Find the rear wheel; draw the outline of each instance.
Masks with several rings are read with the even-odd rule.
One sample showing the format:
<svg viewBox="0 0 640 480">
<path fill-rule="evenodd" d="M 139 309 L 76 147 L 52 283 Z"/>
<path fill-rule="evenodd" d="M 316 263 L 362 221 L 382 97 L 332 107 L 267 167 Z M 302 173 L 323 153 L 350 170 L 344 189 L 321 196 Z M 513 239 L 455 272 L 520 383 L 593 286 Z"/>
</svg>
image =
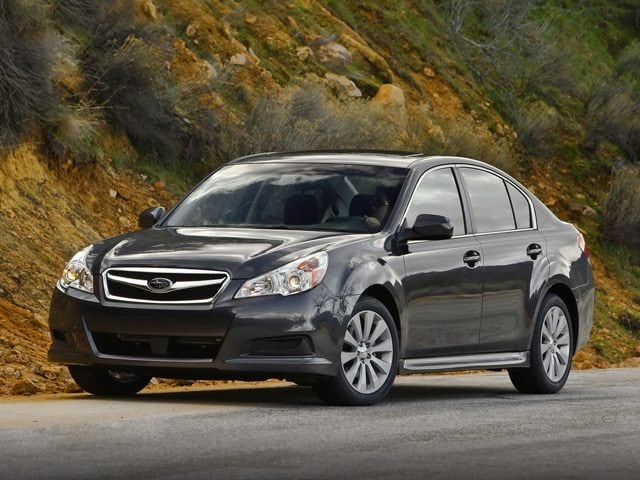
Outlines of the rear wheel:
<svg viewBox="0 0 640 480">
<path fill-rule="evenodd" d="M 524 393 L 549 394 L 558 392 L 565 384 L 569 375 L 572 361 L 573 335 L 571 320 L 566 306 L 562 299 L 554 294 L 548 294 L 545 298 L 537 320 L 530 352 L 530 367 L 509 369 L 510 378 L 515 387 L 520 391 Z"/>
<path fill-rule="evenodd" d="M 152 377 L 149 375 L 123 371 L 116 369 L 110 369 L 99 367 L 75 366 L 69 366 L 68 368 L 72 377 L 79 387 L 89 393 L 101 396 L 129 396 L 135 394 L 147 386 Z"/>
<path fill-rule="evenodd" d="M 319 397 L 327 403 L 334 405 L 372 405 L 382 400 L 390 390 L 397 372 L 398 338 L 397 330 L 391 314 L 382 303 L 373 298 L 363 297 L 356 305 L 354 312 L 347 325 L 341 350 L 338 375 L 329 379 L 319 381 L 312 386 Z"/>
</svg>

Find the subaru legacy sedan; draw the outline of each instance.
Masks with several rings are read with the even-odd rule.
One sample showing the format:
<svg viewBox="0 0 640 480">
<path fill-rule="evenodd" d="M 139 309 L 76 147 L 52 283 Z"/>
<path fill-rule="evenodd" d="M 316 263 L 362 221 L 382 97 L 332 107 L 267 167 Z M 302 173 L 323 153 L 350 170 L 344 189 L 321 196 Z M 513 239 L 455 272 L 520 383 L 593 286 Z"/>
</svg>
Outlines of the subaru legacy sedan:
<svg viewBox="0 0 640 480">
<path fill-rule="evenodd" d="M 139 215 L 141 230 L 100 241 L 77 252 L 66 266 L 53 294 L 49 320 L 52 341 L 48 359 L 65 364 L 80 388 L 97 395 L 133 395 L 145 387 L 154 375 L 168 378 L 257 380 L 277 377 L 311 387 L 325 403 L 343 405 L 372 405 L 386 397 L 397 374 L 476 369 L 507 370 L 513 385 L 521 392 L 546 394 L 558 392 L 568 379 L 574 353 L 586 343 L 593 323 L 594 282 L 585 240 L 575 227 L 560 220 L 514 178 L 487 164 L 464 158 L 388 152 L 330 152 L 264 153 L 231 161 L 205 179 L 168 212 L 157 206 Z"/>
</svg>

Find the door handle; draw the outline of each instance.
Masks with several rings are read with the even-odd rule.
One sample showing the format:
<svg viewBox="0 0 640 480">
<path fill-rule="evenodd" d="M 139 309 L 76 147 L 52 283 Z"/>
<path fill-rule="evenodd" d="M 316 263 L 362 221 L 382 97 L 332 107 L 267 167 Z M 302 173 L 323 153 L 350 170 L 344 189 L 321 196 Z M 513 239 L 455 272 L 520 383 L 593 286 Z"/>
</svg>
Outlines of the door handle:
<svg viewBox="0 0 640 480">
<path fill-rule="evenodd" d="M 539 244 L 533 243 L 527 247 L 527 248 L 526 252 L 528 256 L 535 260 L 538 256 L 542 254 L 542 248 Z"/>
<path fill-rule="evenodd" d="M 481 256 L 479 252 L 472 250 L 470 250 L 465 253 L 463 257 L 463 262 L 472 268 L 481 260 Z"/>
</svg>

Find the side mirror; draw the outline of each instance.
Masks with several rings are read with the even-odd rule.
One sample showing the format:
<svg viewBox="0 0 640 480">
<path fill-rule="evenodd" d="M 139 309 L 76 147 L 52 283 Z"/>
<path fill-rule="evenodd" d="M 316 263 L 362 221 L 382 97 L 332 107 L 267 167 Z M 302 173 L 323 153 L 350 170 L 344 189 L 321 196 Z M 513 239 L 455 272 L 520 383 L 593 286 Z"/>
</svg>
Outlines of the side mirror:
<svg viewBox="0 0 640 480">
<path fill-rule="evenodd" d="M 162 207 L 150 207 L 139 214 L 138 220 L 138 224 L 141 229 L 147 229 L 153 227 L 164 214 L 166 210 Z"/>
<path fill-rule="evenodd" d="M 449 218 L 441 215 L 425 214 L 420 214 L 417 217 L 413 226 L 409 229 L 405 229 L 401 234 L 400 240 L 441 240 L 451 238 L 453 234 L 453 226 Z"/>
</svg>

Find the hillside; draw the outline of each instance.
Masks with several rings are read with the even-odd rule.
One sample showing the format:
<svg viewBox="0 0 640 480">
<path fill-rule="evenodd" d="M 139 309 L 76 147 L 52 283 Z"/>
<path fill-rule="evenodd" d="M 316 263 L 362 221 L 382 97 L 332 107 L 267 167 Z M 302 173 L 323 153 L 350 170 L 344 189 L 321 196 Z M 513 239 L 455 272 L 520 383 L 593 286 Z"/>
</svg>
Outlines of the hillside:
<svg viewBox="0 0 640 480">
<path fill-rule="evenodd" d="M 0 0 L 0 43 L 5 50 L 0 63 L 0 256 L 0 394 L 73 389 L 65 370 L 46 363 L 48 301 L 57 277 L 71 253 L 98 239 L 136 228 L 137 213 L 152 204 L 168 206 L 198 178 L 234 156 L 261 151 L 318 148 L 399 148 L 471 156 L 509 170 L 564 219 L 576 223 L 586 236 L 598 284 L 596 321 L 591 342 L 576 358 L 577 368 L 640 365 L 640 250 L 634 224 L 640 226 L 640 180 L 633 182 L 640 149 L 640 1 L 543 2 L 399 0 L 323 1 L 141 0 L 102 2 L 91 0 Z M 613 182 L 617 196 L 606 197 Z"/>
</svg>

